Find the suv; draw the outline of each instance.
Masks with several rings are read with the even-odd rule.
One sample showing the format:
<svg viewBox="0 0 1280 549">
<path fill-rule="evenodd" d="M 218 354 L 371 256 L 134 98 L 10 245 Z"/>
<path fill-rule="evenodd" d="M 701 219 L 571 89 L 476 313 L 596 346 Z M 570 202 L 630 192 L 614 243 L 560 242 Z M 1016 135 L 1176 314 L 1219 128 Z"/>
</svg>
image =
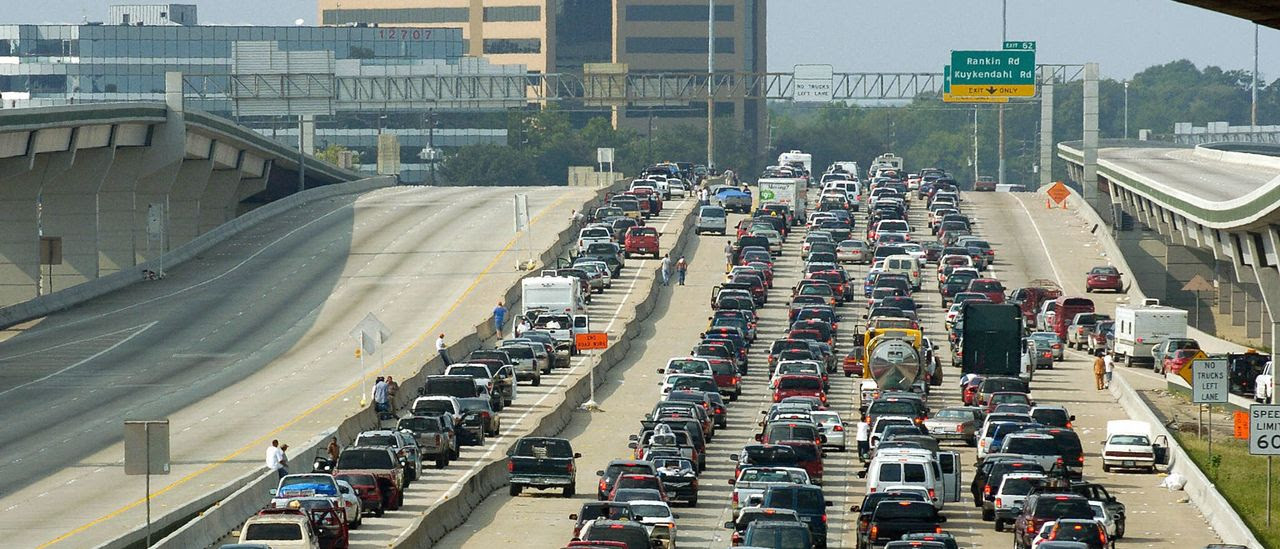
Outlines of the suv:
<svg viewBox="0 0 1280 549">
<path fill-rule="evenodd" d="M 404 463 L 405 474 L 404 485 L 407 486 L 410 481 L 418 479 L 422 466 L 421 454 L 415 438 L 410 434 L 403 431 L 386 429 L 365 431 L 358 434 L 353 445 L 358 446 L 386 446 L 393 450 L 398 460 Z"/>
<path fill-rule="evenodd" d="M 652 257 L 657 258 L 660 256 L 659 239 L 660 234 L 656 228 L 635 226 L 628 229 L 624 237 L 624 254 L 627 259 L 639 254 L 652 254 Z"/>
<path fill-rule="evenodd" d="M 698 211 L 695 227 L 696 234 L 700 235 L 706 232 L 713 232 L 723 236 L 726 234 L 727 224 L 727 215 L 725 209 L 719 206 L 702 206 Z"/>
<path fill-rule="evenodd" d="M 808 525 L 809 529 L 813 536 L 814 546 L 820 549 L 826 548 L 827 536 L 827 517 L 826 508 L 833 503 L 826 500 L 821 489 L 815 486 L 794 485 L 769 486 L 764 492 L 761 507 L 790 509 L 796 512 L 802 522 Z"/>
<path fill-rule="evenodd" d="M 443 416 L 414 416 L 399 419 L 396 429 L 412 433 L 418 443 L 422 460 L 433 460 L 437 469 L 447 467 L 450 461 L 459 457 L 459 447 L 456 433 L 451 422 L 447 421 Z"/>
<path fill-rule="evenodd" d="M 402 459 L 397 458 L 393 450 L 386 446 L 353 446 L 342 450 L 332 473 L 336 476 L 349 473 L 363 473 L 371 475 L 376 479 L 382 498 L 381 509 L 397 510 L 402 507 L 404 500 L 403 486 L 405 486 L 403 475 L 407 463 Z"/>
<path fill-rule="evenodd" d="M 1029 549 L 1044 523 L 1065 518 L 1093 520 L 1094 513 L 1086 498 L 1072 494 L 1040 494 L 1027 497 L 1021 512 L 1015 520 L 1014 533 L 1015 549 Z"/>
</svg>

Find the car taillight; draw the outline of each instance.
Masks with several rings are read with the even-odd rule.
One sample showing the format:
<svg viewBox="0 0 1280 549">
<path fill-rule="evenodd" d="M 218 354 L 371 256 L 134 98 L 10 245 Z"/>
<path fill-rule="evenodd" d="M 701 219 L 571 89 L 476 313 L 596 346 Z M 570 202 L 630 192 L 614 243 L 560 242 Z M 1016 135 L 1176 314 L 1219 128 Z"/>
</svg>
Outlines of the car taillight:
<svg viewBox="0 0 1280 549">
<path fill-rule="evenodd" d="M 1002 505 L 1002 498 L 997 497 L 995 500 L 995 506 L 997 507 L 1001 507 Z"/>
<path fill-rule="evenodd" d="M 935 527 L 935 533 L 939 534 L 943 533 L 943 528 L 939 526 L 937 527 Z"/>
<path fill-rule="evenodd" d="M 1078 462 L 1082 464 L 1085 462 L 1085 457 L 1084 455 L 1080 455 L 1079 457 L 1078 455 Z M 1067 428 L 1071 428 L 1070 423 L 1068 423 Z"/>
<path fill-rule="evenodd" d="M 780 395 L 781 394 L 775 393 L 774 393 L 773 397 L 773 401 L 775 402 L 779 402 L 781 400 Z"/>
<path fill-rule="evenodd" d="M 737 491 L 735 490 L 732 494 L 732 502 L 736 504 L 737 503 L 739 502 L 739 495 Z"/>
<path fill-rule="evenodd" d="M 983 490 L 984 496 L 990 495 L 991 491 L 991 487 L 988 483 L 987 485 L 985 485 Z"/>
<path fill-rule="evenodd" d="M 930 499 L 936 499 L 936 494 L 935 489 L 931 488 L 929 489 L 928 490 L 928 495 Z"/>
<path fill-rule="evenodd" d="M 869 534 L 871 539 L 873 540 L 877 537 L 878 531 L 878 526 L 876 525 L 872 525 Z"/>
<path fill-rule="evenodd" d="M 826 524 L 828 521 L 828 516 L 825 514 L 824 513 L 821 517 L 821 519 L 822 523 Z"/>
<path fill-rule="evenodd" d="M 964 429 L 964 428 L 963 424 L 958 424 L 956 427 L 956 432 L 958 433 L 962 433 Z"/>
<path fill-rule="evenodd" d="M 837 425 L 833 427 L 833 431 L 840 432 L 841 432 L 844 430 L 842 426 L 841 425 Z"/>
<path fill-rule="evenodd" d="M 602 479 L 602 480 L 599 481 L 599 487 L 600 491 L 607 491 L 608 489 L 606 481 Z"/>
<path fill-rule="evenodd" d="M 514 470 L 514 463 L 510 461 L 508 463 L 508 472 L 513 472 Z"/>
</svg>

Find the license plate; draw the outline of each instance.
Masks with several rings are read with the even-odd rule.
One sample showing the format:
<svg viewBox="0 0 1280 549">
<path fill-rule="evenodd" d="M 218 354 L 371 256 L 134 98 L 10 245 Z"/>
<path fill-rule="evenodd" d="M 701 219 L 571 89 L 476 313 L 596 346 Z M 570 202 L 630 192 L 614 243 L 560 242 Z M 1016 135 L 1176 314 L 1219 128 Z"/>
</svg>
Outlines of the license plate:
<svg viewBox="0 0 1280 549">
<path fill-rule="evenodd" d="M 1135 461 L 1123 461 L 1121 466 L 1130 467 L 1131 467 L 1135 465 Z"/>
</svg>

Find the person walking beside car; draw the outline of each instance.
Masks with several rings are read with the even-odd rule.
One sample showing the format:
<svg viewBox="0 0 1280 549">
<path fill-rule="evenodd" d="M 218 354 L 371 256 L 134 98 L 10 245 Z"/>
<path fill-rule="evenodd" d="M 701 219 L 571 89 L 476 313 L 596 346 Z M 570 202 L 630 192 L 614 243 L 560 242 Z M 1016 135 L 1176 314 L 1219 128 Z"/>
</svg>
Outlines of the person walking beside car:
<svg viewBox="0 0 1280 549">
<path fill-rule="evenodd" d="M 687 270 L 687 263 L 684 256 L 681 256 L 676 263 L 675 268 L 679 285 L 685 285 L 685 282 Z"/>
<path fill-rule="evenodd" d="M 399 387 L 398 383 L 394 381 L 391 375 L 386 376 L 387 392 L 387 399 L 389 404 L 394 404 L 394 399 L 398 391 Z"/>
<path fill-rule="evenodd" d="M 857 434 L 856 432 L 857 447 L 860 459 L 865 459 L 869 452 L 869 443 L 870 427 L 868 423 L 864 421 L 858 421 Z"/>
<path fill-rule="evenodd" d="M 327 447 L 326 452 L 331 462 L 336 463 L 340 453 L 340 447 L 338 443 L 338 439 L 336 437 L 332 437 Z"/>
<path fill-rule="evenodd" d="M 443 361 L 445 366 L 451 365 L 452 363 L 447 351 L 447 346 L 445 342 L 445 334 L 441 333 L 436 341 L 436 348 L 440 357 Z"/>
<path fill-rule="evenodd" d="M 734 261 L 734 251 L 733 246 L 731 241 L 725 243 L 725 253 L 727 266 L 726 267 L 726 272 L 732 269 Z"/>
<path fill-rule="evenodd" d="M 1097 390 L 1104 390 L 1104 385 L 1105 363 L 1103 357 L 1104 352 L 1099 351 L 1096 356 L 1093 365 L 1093 371 Z"/>
<path fill-rule="evenodd" d="M 1114 360 L 1112 356 L 1104 351 L 1099 351 L 1103 354 L 1104 366 L 1104 387 L 1109 388 L 1113 376 L 1114 364 Z"/>
<path fill-rule="evenodd" d="M 493 315 L 496 334 L 498 339 L 503 339 L 503 328 L 505 321 L 505 317 L 507 313 L 507 309 L 504 307 L 503 303 L 500 299 L 493 311 Z"/>
<path fill-rule="evenodd" d="M 388 389 L 387 383 L 384 377 L 378 376 L 373 387 L 371 395 L 375 407 L 375 411 L 379 413 L 386 412 L 388 408 L 388 397 L 387 393 Z"/>
<path fill-rule="evenodd" d="M 661 263 L 661 277 L 663 286 L 668 286 L 671 272 L 671 262 L 669 254 L 663 256 Z"/>
<path fill-rule="evenodd" d="M 285 455 L 280 447 L 279 441 L 273 439 L 270 446 L 266 449 L 266 467 L 270 470 L 275 470 L 280 478 L 284 477 L 288 471 L 284 468 L 286 460 Z"/>
</svg>

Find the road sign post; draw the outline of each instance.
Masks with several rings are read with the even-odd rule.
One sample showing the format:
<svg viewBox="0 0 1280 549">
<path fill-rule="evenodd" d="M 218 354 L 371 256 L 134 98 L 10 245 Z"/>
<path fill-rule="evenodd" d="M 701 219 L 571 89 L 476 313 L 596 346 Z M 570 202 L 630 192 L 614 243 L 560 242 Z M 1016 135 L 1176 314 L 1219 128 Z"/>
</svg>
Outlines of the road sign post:
<svg viewBox="0 0 1280 549">
<path fill-rule="evenodd" d="M 608 345 L 608 337 L 606 332 L 590 332 L 586 333 L 575 334 L 574 343 L 576 348 L 580 351 L 600 351 L 606 349 Z M 598 352 L 588 353 L 591 358 L 589 369 L 589 377 L 590 395 L 588 400 L 581 405 L 581 409 L 594 412 L 601 411 L 595 399 L 595 389 L 594 374 L 598 361 Z"/>
<path fill-rule="evenodd" d="M 1193 402 L 1200 404 L 1209 404 L 1208 441 L 1208 454 L 1212 458 L 1212 420 L 1213 416 L 1212 404 L 1220 404 L 1228 402 L 1228 367 L 1226 359 L 1201 359 L 1192 362 L 1192 388 Z"/>
<path fill-rule="evenodd" d="M 146 546 L 150 548 L 152 533 L 151 529 L 150 480 L 151 474 L 168 475 L 170 470 L 169 433 L 169 420 L 125 420 L 125 475 L 145 475 L 146 529 Z"/>
</svg>

